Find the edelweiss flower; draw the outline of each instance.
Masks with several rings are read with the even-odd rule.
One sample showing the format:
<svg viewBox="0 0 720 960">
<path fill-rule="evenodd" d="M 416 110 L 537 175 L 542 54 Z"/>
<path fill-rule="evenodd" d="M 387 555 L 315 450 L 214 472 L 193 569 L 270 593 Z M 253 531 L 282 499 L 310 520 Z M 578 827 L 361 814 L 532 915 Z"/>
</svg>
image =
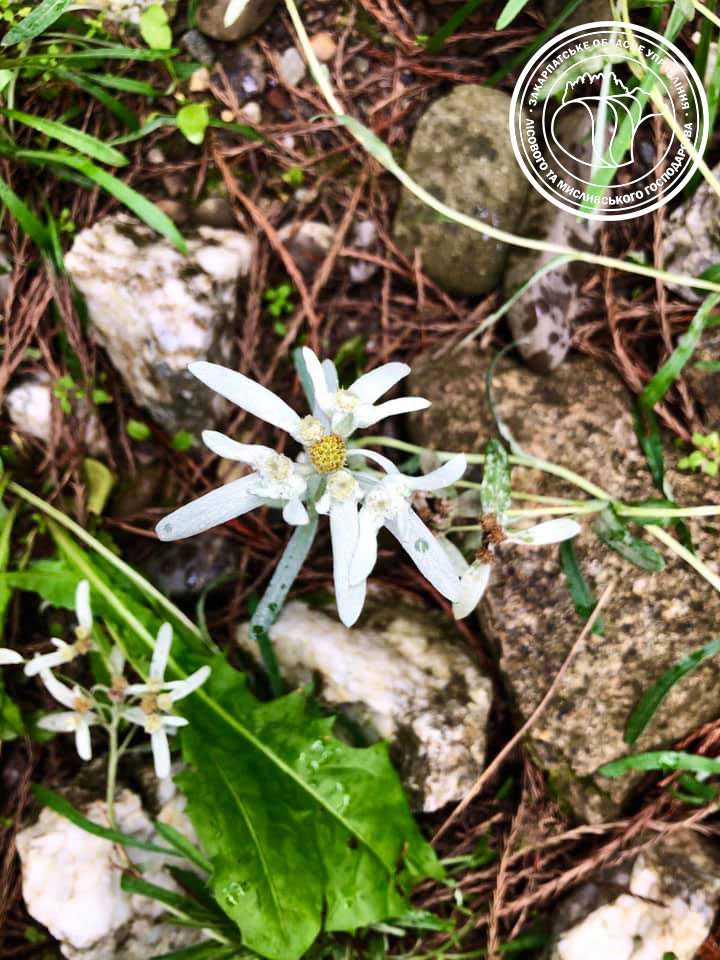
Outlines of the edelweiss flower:
<svg viewBox="0 0 720 960">
<path fill-rule="evenodd" d="M 302 418 L 275 394 L 240 373 L 206 362 L 192 363 L 188 369 L 206 385 L 254 415 L 285 431 L 304 448 L 295 461 L 264 446 L 242 444 L 214 431 L 204 431 L 203 442 L 218 455 L 250 464 L 253 473 L 230 483 L 173 512 L 155 527 L 161 540 L 180 539 L 203 531 L 263 505 L 282 507 L 285 522 L 301 526 L 310 520 L 306 504 L 312 504 L 318 513 L 329 514 L 336 599 L 341 620 L 349 627 L 359 616 L 365 597 L 365 581 L 375 559 L 358 566 L 357 578 L 351 578 L 350 571 L 361 534 L 358 507 L 379 485 L 376 480 L 348 465 L 349 458 L 370 458 L 397 475 L 397 470 L 387 458 L 363 449 L 348 449 L 347 440 L 356 428 L 371 426 L 388 415 L 426 408 L 429 402 L 421 398 L 403 398 L 375 404 L 382 395 L 411 371 L 404 363 L 388 363 L 360 377 L 346 390 L 339 389 L 337 373 L 331 361 L 322 362 L 306 347 L 302 352 L 313 387 L 314 401 L 312 413 Z M 399 538 L 425 575 L 447 596 L 454 596 L 459 586 L 450 564 L 429 530 L 413 513 Z M 405 477 L 408 485 L 400 499 L 407 502 L 413 489 L 435 489 L 433 475 L 418 481 Z M 446 467 L 439 487 L 460 476 L 466 465 L 461 456 Z M 378 507 L 369 515 L 382 517 L 372 535 L 387 518 L 389 530 L 395 528 L 392 511 L 383 513 Z"/>
<path fill-rule="evenodd" d="M 210 673 L 209 665 L 202 667 L 183 680 L 167 682 L 164 678 L 172 640 L 172 628 L 168 622 L 160 626 L 153 654 L 147 683 L 127 685 L 125 695 L 142 695 L 140 707 L 129 707 L 122 715 L 128 720 L 143 727 L 150 736 L 156 775 L 160 778 L 168 776 L 170 771 L 170 753 L 167 735 L 175 733 L 177 728 L 189 722 L 182 717 L 172 715 L 173 704 L 198 689 L 207 679 Z"/>
<path fill-rule="evenodd" d="M 49 669 L 41 669 L 40 676 L 47 689 L 56 700 L 68 708 L 68 710 L 49 714 L 38 720 L 38 727 L 56 732 L 74 732 L 77 751 L 82 760 L 90 760 L 92 754 L 90 732 L 90 727 L 101 722 L 96 713 L 92 711 L 93 701 L 77 686 L 71 689 L 57 679 Z"/>
<path fill-rule="evenodd" d="M 9 648 L 0 647 L 0 666 L 19 664 L 24 662 L 24 658 L 16 651 Z"/>
<path fill-rule="evenodd" d="M 456 619 L 461 619 L 469 615 L 478 605 L 488 586 L 493 564 L 483 558 L 468 565 L 458 548 L 446 539 L 443 544 L 456 572 L 460 577 L 460 594 L 453 606 L 453 612 Z M 523 530 L 506 531 L 502 542 L 520 545 L 542 546 L 561 542 L 577 535 L 581 530 L 581 526 L 575 521 L 565 517 L 543 522 Z"/>
<path fill-rule="evenodd" d="M 90 602 L 90 586 L 88 580 L 81 580 L 77 586 L 75 596 L 75 610 L 78 623 L 75 629 L 76 641 L 71 645 L 58 638 L 51 638 L 50 642 L 57 648 L 54 652 L 42 655 L 37 655 L 26 664 L 24 672 L 28 677 L 72 661 L 78 656 L 88 653 L 92 647 L 92 630 L 93 620 Z"/>
</svg>

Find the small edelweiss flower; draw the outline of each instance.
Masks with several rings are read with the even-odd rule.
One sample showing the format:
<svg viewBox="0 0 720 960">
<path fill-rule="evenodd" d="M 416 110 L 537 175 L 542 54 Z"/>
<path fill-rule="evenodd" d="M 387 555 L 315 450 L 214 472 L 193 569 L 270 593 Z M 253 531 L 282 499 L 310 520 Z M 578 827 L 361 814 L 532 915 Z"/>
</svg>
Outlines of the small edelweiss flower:
<svg viewBox="0 0 720 960">
<path fill-rule="evenodd" d="M 77 586 L 75 596 L 75 610 L 78 623 L 75 629 L 75 642 L 71 645 L 58 638 L 51 638 L 50 642 L 56 647 L 56 651 L 42 655 L 37 655 L 26 664 L 24 673 L 28 676 L 33 676 L 44 670 L 48 670 L 70 662 L 76 658 L 89 652 L 92 648 L 92 630 L 93 620 L 90 602 L 90 586 L 88 580 L 81 580 Z"/>
<path fill-rule="evenodd" d="M 500 542 L 521 545 L 542 546 L 561 542 L 574 537 L 582 530 L 576 521 L 566 518 L 558 518 L 521 530 L 506 530 L 499 534 L 497 528 L 497 523 L 482 523 L 485 533 L 490 535 L 488 546 L 472 564 L 468 565 L 458 548 L 446 539 L 443 544 L 456 572 L 460 577 L 460 593 L 452 608 L 456 619 L 461 619 L 467 616 L 477 607 L 489 584 L 492 567 L 494 562 L 493 549 L 494 544 Z"/>
<path fill-rule="evenodd" d="M 24 658 L 16 651 L 9 648 L 0 647 L 0 666 L 24 663 Z"/>
<path fill-rule="evenodd" d="M 56 732 L 74 732 L 77 752 L 81 758 L 86 761 L 91 759 L 92 752 L 91 747 L 90 727 L 100 722 L 99 716 L 92 710 L 93 702 L 77 685 L 71 689 L 57 679 L 49 669 L 41 669 L 40 676 L 49 693 L 69 710 L 49 714 L 38 721 L 38 727 Z"/>
<path fill-rule="evenodd" d="M 442 546 L 411 506 L 412 494 L 416 491 L 431 491 L 445 488 L 456 482 L 467 468 L 464 455 L 457 455 L 439 468 L 424 476 L 408 477 L 394 469 L 369 489 L 365 496 L 358 518 L 359 534 L 349 573 L 350 584 L 364 584 L 375 564 L 377 557 L 377 538 L 380 528 L 385 527 L 393 534 L 407 552 L 420 571 L 439 592 L 452 601 L 459 596 L 460 584 L 451 562 Z"/>
<path fill-rule="evenodd" d="M 172 714 L 174 703 L 198 689 L 207 679 L 210 673 L 208 665 L 202 667 L 182 681 L 165 681 L 164 676 L 172 640 L 172 627 L 166 622 L 160 627 L 152 658 L 148 681 L 142 684 L 129 684 L 124 691 L 125 695 L 141 695 L 140 705 L 128 708 L 122 713 L 125 719 L 140 726 L 150 735 L 155 771 L 159 779 L 170 775 L 170 751 L 167 736 L 176 732 L 177 728 L 188 724 L 187 719 Z"/>
</svg>

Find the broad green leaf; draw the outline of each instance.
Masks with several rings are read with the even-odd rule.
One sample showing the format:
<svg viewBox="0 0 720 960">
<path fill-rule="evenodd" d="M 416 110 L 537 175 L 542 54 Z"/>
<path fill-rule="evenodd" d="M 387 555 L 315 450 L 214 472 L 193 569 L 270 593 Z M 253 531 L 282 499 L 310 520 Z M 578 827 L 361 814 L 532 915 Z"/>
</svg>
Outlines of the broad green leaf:
<svg viewBox="0 0 720 960">
<path fill-rule="evenodd" d="M 209 117 L 207 105 L 203 103 L 192 103 L 181 108 L 177 114 L 177 126 L 189 142 L 198 145 L 203 142 L 209 121 Z"/>
<path fill-rule="evenodd" d="M 90 135 L 59 122 L 25 113 L 14 109 L 0 108 L 0 114 L 17 121 L 65 144 L 103 163 L 115 166 L 125 166 L 128 161 L 119 151 Z"/>
<path fill-rule="evenodd" d="M 598 516 L 593 525 L 593 529 L 597 536 L 609 547 L 639 568 L 647 571 L 656 572 L 663 570 L 665 565 L 662 555 L 650 544 L 634 536 L 623 521 L 615 514 L 611 507 L 606 507 Z"/>
<path fill-rule="evenodd" d="M 77 573 L 61 561 L 54 559 L 40 559 L 31 562 L 23 571 L 13 571 L 0 574 L 0 591 L 6 589 L 17 589 L 37 593 L 54 606 L 64 609 L 73 610 L 75 589 L 80 578 Z"/>
<path fill-rule="evenodd" d="M 184 756 L 191 770 L 178 780 L 188 799 L 188 813 L 213 864 L 212 889 L 220 905 L 239 926 L 246 946 L 273 960 L 295 960 L 304 954 L 323 927 L 329 931 L 349 931 L 402 914 L 408 905 L 399 883 L 423 876 L 439 876 L 442 870 L 410 814 L 402 788 L 388 758 L 385 743 L 365 749 L 354 749 L 332 737 L 332 718 L 321 717 L 314 706 L 299 692 L 261 705 L 248 693 L 242 676 L 217 657 L 202 695 L 190 699 L 185 715 L 192 721 L 182 734 Z"/>
<path fill-rule="evenodd" d="M 510 505 L 511 479 L 511 472 L 507 452 L 502 444 L 496 439 L 490 439 L 486 445 L 484 452 L 485 456 L 480 494 L 484 514 L 495 514 L 499 524 L 503 525 L 505 514 Z"/>
<path fill-rule="evenodd" d="M 673 686 L 680 680 L 707 659 L 720 652 L 720 638 L 717 638 L 691 654 L 665 672 L 659 679 L 643 696 L 632 712 L 627 722 L 624 738 L 627 743 L 631 745 L 635 742 L 646 727 L 656 711 Z"/>
<path fill-rule="evenodd" d="M 47 251 L 49 240 L 47 229 L 37 218 L 22 200 L 0 176 L 0 201 L 17 221 L 22 229 L 34 242 L 40 250 Z"/>
<path fill-rule="evenodd" d="M 682 752 L 668 750 L 644 753 L 622 758 L 604 765 L 598 769 L 597 773 L 602 776 L 612 778 L 619 777 L 632 770 L 647 771 L 660 770 L 658 771 L 686 770 L 711 774 L 720 774 L 720 759 L 690 754 Z"/>
<path fill-rule="evenodd" d="M 527 4 L 530 0 L 507 0 L 496 22 L 495 29 L 499 31 L 505 29 L 517 16 Z"/>
<path fill-rule="evenodd" d="M 152 4 L 141 14 L 139 25 L 141 35 L 149 47 L 156 50 L 168 50 L 172 45 L 172 35 L 167 14 L 164 8 L 158 4 Z"/>
<path fill-rule="evenodd" d="M 71 0 L 42 0 L 24 19 L 10 29 L 6 35 L 0 40 L 0 45 L 7 46 L 31 40 L 38 36 L 56 21 L 70 6 Z"/>
<path fill-rule="evenodd" d="M 583 622 L 588 621 L 597 603 L 579 565 L 572 540 L 568 539 L 560 543 L 560 560 L 567 580 L 569 592 L 577 613 Z M 592 633 L 603 636 L 604 630 L 601 616 L 593 626 Z"/>
</svg>

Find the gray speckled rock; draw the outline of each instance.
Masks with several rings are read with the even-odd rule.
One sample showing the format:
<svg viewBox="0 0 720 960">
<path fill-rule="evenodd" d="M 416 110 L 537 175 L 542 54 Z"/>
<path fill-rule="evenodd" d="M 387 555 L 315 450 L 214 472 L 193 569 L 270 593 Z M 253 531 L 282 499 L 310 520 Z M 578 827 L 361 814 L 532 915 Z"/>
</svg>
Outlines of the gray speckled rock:
<svg viewBox="0 0 720 960">
<path fill-rule="evenodd" d="M 420 120 L 413 135 L 405 166 L 410 175 L 435 196 L 453 208 L 481 219 L 495 227 L 512 231 L 517 224 L 529 186 L 513 154 L 508 127 L 510 99 L 504 92 L 469 84 L 455 87 L 449 95 L 434 102 Z M 507 246 L 472 230 L 440 219 L 437 214 L 404 189 L 394 223 L 394 240 L 411 259 L 415 247 L 421 248 L 423 269 L 442 288 L 457 294 L 480 295 L 494 288 L 501 276 L 507 254 Z"/>
<path fill-rule="evenodd" d="M 330 708 L 351 717 L 372 740 L 386 737 L 413 801 L 426 812 L 462 798 L 482 770 L 486 746 L 486 726 L 493 687 L 461 645 L 457 633 L 444 617 L 406 602 L 370 597 L 359 624 L 350 631 L 328 614 L 296 601 L 287 604 L 270 633 L 282 675 L 293 688 L 315 681 L 320 698 Z M 257 657 L 255 641 L 250 639 L 246 624 L 238 630 L 239 643 L 246 652 Z"/>
<path fill-rule="evenodd" d="M 609 0 L 584 0 L 577 9 L 563 23 L 561 29 L 565 30 L 581 24 L 613 19 L 612 9 Z M 543 7 L 547 19 L 551 20 L 560 13 L 566 4 L 564 0 L 545 0 Z"/>
<path fill-rule="evenodd" d="M 557 908 L 553 921 L 553 939 L 545 955 L 548 960 L 660 960 L 670 954 L 678 960 L 693 960 L 699 947 L 709 934 L 720 894 L 719 862 L 717 851 L 691 831 L 685 830 L 670 835 L 628 864 L 613 871 L 607 871 L 577 889 Z"/>
<path fill-rule="evenodd" d="M 631 776 L 610 780 L 593 777 L 597 767 L 628 752 L 623 736 L 627 716 L 642 694 L 666 669 L 717 634 L 720 597 L 700 576 L 664 550 L 667 567 L 660 573 L 643 572 L 600 543 L 586 524 L 574 543 L 579 563 L 596 597 L 613 580 L 616 586 L 604 614 L 605 636 L 594 636 L 576 655 L 557 694 L 530 732 L 531 747 L 541 763 L 552 772 L 559 790 L 585 820 L 615 815 L 636 782 Z M 572 355 L 549 379 L 510 361 L 501 364 L 493 385 L 498 412 L 525 451 L 575 469 L 616 496 L 630 501 L 657 496 L 636 440 L 629 411 L 630 396 L 615 375 L 591 359 Z M 501 544 L 491 583 L 480 610 L 481 624 L 496 653 L 508 690 L 521 718 L 526 719 L 545 693 L 582 626 L 571 601 L 556 548 L 526 549 Z M 408 392 L 417 392 L 419 383 L 433 406 L 412 418 L 415 440 L 439 449 L 478 451 L 495 431 L 484 399 L 487 363 L 473 350 L 443 360 L 416 363 Z M 635 746 L 638 752 L 667 746 L 720 713 L 717 695 L 720 665 L 716 657 L 677 683 Z M 720 502 L 720 492 L 702 477 L 667 471 L 679 503 Z M 576 489 L 537 471 L 514 470 L 513 487 L 545 495 L 578 496 Z M 718 573 L 718 519 L 690 524 L 696 551 Z M 668 443 L 667 462 L 672 464 L 673 448 Z"/>
<path fill-rule="evenodd" d="M 252 249 L 250 240 L 239 232 L 202 226 L 194 232 L 187 232 L 188 256 L 181 255 L 170 243 L 127 214 L 116 214 L 79 233 L 65 261 L 73 280 L 86 299 L 94 337 L 104 346 L 138 404 L 147 408 L 155 420 L 168 431 L 201 429 L 219 420 L 226 405 L 187 372 L 187 365 L 194 360 L 205 359 L 230 364 L 237 307 L 237 284 L 249 271 Z"/>
<path fill-rule="evenodd" d="M 579 289 L 589 272 L 589 265 L 577 261 L 558 266 L 534 282 L 528 290 L 517 299 L 508 312 L 508 322 L 521 354 L 528 364 L 539 372 L 549 372 L 563 361 L 569 348 L 573 322 L 582 312 L 584 305 Z M 580 221 L 577 216 L 559 209 L 534 188 L 528 194 L 525 212 L 517 231 L 527 237 L 560 244 L 581 250 L 591 249 L 601 226 L 601 222 L 587 219 Z M 504 298 L 508 299 L 544 264 L 554 258 L 555 254 L 512 246 L 509 251 L 504 278 Z M 588 158 L 592 148 L 589 140 L 581 149 L 577 144 L 590 129 L 589 121 L 583 129 L 577 130 L 577 114 L 563 123 L 563 118 L 558 122 L 559 135 L 563 136 L 563 128 L 576 142 L 574 154 L 580 149 Z M 581 166 L 570 161 L 567 168 L 571 169 Z"/>
<path fill-rule="evenodd" d="M 676 208 L 664 222 L 662 250 L 665 270 L 697 277 L 709 267 L 720 262 L 720 198 L 706 181 L 701 181 L 691 198 Z M 678 287 L 668 284 L 680 296 L 692 303 L 700 303 L 704 297 L 704 293 L 685 287 Z M 720 164 L 713 169 L 716 176 L 720 174 Z"/>
<path fill-rule="evenodd" d="M 197 27 L 201 32 L 214 39 L 222 41 L 232 41 L 241 39 L 248 36 L 256 30 L 269 18 L 276 6 L 278 0 L 249 0 L 245 8 L 235 22 L 229 26 L 224 26 L 224 17 L 227 6 L 229 0 L 200 0 L 197 9 Z"/>
</svg>

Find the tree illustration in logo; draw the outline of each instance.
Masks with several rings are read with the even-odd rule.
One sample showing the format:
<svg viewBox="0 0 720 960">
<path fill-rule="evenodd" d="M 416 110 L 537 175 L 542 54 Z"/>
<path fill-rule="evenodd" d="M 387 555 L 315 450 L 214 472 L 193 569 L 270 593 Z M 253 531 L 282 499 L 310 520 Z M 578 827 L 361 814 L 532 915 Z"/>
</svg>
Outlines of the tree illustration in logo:
<svg viewBox="0 0 720 960">
<path fill-rule="evenodd" d="M 612 72 L 605 93 L 598 93 L 598 86 L 603 80 L 603 73 L 584 73 L 576 79 L 566 83 L 561 105 L 554 114 L 551 125 L 551 135 L 558 148 L 576 162 L 593 167 L 616 168 L 632 164 L 634 160 L 634 140 L 639 127 L 654 116 L 662 116 L 667 108 L 663 107 L 655 112 L 644 112 L 644 104 L 652 95 L 638 86 L 631 90 Z M 571 145 L 569 150 L 562 142 L 562 138 L 556 133 L 556 121 L 570 111 L 585 111 L 589 116 L 591 126 L 592 158 L 588 159 L 578 155 L 579 151 Z M 619 135 L 622 125 L 630 123 L 631 136 L 628 144 Z M 602 125 L 603 113 L 606 121 Z"/>
</svg>

